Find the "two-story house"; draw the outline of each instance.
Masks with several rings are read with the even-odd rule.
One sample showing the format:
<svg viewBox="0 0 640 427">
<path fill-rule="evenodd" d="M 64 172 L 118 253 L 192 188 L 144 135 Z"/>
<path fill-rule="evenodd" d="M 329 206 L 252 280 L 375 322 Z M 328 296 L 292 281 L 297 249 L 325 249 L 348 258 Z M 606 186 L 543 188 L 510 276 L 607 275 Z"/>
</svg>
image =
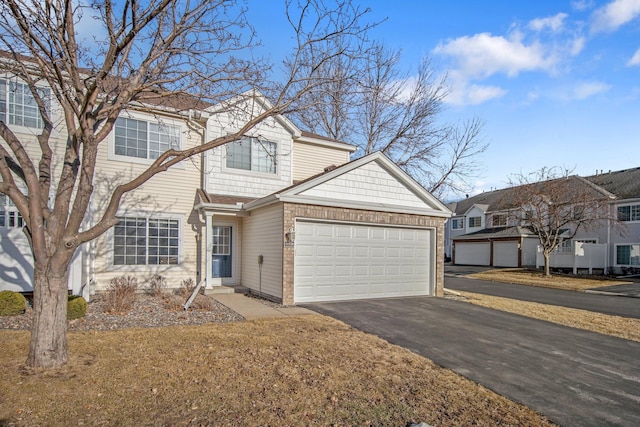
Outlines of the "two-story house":
<svg viewBox="0 0 640 427">
<path fill-rule="evenodd" d="M 191 278 L 209 288 L 227 285 L 241 285 L 286 304 L 306 302 L 394 296 L 441 294 L 443 289 L 444 225 L 451 212 L 382 153 L 375 153 L 350 161 L 354 146 L 303 131 L 282 115 L 264 121 L 239 140 L 217 148 L 159 174 L 125 198 L 118 213 L 120 222 L 104 235 L 82 247 L 72 268 L 71 289 L 76 293 L 100 292 L 117 276 L 134 274 L 143 285 L 154 274 L 162 274 L 170 287 L 178 287 L 182 279 Z M 188 147 L 237 131 L 244 122 L 268 107 L 268 100 L 258 93 L 229 100 L 223 108 L 216 106 L 168 108 L 132 106 L 121 114 L 112 133 L 101 147 L 88 226 L 97 219 L 114 187 L 138 174 L 168 147 Z M 0 256 L 2 271 L 23 269 L 19 274 L 0 276 L 0 287 L 29 289 L 29 255 L 19 234 L 20 220 L 6 197 L 0 200 L 0 227 L 6 231 L 0 237 L 2 247 L 20 244 L 21 248 Z M 57 143 L 64 144 L 64 129 L 56 130 Z M 35 122 L 25 132 L 34 136 L 39 124 Z M 15 96 L 5 102 L 16 102 Z"/>
<path fill-rule="evenodd" d="M 445 234 L 445 253 L 455 264 L 503 267 L 533 267 L 540 264 L 539 238 L 527 225 L 527 221 L 516 213 L 517 209 L 515 193 L 520 191 L 521 187 L 512 187 L 483 193 L 447 205 L 455 213 L 447 223 Z M 587 188 L 595 194 L 601 194 L 610 206 L 610 218 L 600 220 L 594 225 L 580 229 L 574 237 L 563 239 L 556 252 L 567 255 L 569 260 L 575 256 L 575 242 L 600 246 L 602 255 L 598 257 L 597 264 L 590 265 L 589 269 L 617 274 L 631 273 L 640 267 L 640 187 L 640 168 L 635 168 L 583 177 L 571 177 L 562 180 L 568 191 L 580 191 Z M 558 264 L 551 267 L 567 268 L 561 264 L 560 256 L 555 259 Z M 584 255 L 578 251 L 578 256 Z"/>
</svg>

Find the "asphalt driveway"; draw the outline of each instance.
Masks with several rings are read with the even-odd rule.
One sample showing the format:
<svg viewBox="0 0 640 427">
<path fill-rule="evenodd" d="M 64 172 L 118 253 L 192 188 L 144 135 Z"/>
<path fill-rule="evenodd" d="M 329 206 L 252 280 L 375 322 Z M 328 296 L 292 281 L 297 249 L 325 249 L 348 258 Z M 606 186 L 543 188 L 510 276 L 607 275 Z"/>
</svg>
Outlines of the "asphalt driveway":
<svg viewBox="0 0 640 427">
<path fill-rule="evenodd" d="M 455 290 L 473 292 L 477 293 L 540 303 L 580 309 L 607 314 L 635 318 L 640 318 L 640 298 L 604 295 L 524 285 L 502 283 L 449 276 L 445 276 L 445 288 Z"/>
<path fill-rule="evenodd" d="M 430 297 L 413 297 L 311 304 L 307 307 L 340 320 L 362 331 L 376 335 L 394 344 L 402 346 L 424 356 L 513 400 L 520 402 L 545 415 L 560 425 L 600 426 L 605 425 L 640 426 L 640 343 L 566 327 L 456 301 Z"/>
</svg>

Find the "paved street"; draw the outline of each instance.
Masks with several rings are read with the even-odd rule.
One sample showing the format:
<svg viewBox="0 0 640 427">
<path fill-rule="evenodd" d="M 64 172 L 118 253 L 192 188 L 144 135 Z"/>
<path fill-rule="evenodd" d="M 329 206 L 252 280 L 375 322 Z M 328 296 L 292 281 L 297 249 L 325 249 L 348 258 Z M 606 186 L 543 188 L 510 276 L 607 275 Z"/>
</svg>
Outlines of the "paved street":
<svg viewBox="0 0 640 427">
<path fill-rule="evenodd" d="M 640 343 L 566 327 L 456 301 L 430 297 L 414 297 L 315 304 L 308 306 L 319 312 L 332 316 L 366 332 L 377 335 L 390 342 L 407 348 L 516 401 L 520 402 L 545 415 L 555 422 L 565 426 L 640 426 Z"/>
<path fill-rule="evenodd" d="M 472 292 L 521 300 L 587 310 L 601 313 L 626 317 L 640 318 L 640 298 L 601 295 L 555 289 L 521 285 L 501 283 L 450 276 L 445 276 L 445 288 L 455 290 Z"/>
</svg>

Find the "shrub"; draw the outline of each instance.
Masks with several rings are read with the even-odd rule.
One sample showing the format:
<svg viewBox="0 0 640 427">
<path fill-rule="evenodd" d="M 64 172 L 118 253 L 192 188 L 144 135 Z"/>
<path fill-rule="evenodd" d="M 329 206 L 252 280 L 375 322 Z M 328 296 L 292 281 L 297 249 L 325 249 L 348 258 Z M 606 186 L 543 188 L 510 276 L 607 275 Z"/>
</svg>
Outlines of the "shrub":
<svg viewBox="0 0 640 427">
<path fill-rule="evenodd" d="M 21 293 L 6 290 L 0 292 L 0 316 L 12 316 L 19 315 L 24 313 L 26 309 L 26 299 Z"/>
<path fill-rule="evenodd" d="M 209 297 L 204 295 L 198 294 L 195 298 L 190 307 L 192 309 L 196 310 L 209 311 L 213 310 L 214 306 L 214 301 Z"/>
<path fill-rule="evenodd" d="M 161 275 L 157 274 L 153 275 L 149 283 L 149 286 L 147 290 L 148 294 L 156 297 L 162 295 L 164 290 L 166 287 L 166 279 Z"/>
<path fill-rule="evenodd" d="M 192 278 L 188 278 L 181 281 L 181 283 L 180 287 L 177 291 L 177 294 L 181 296 L 186 298 L 190 297 L 194 290 L 196 286 L 195 282 Z"/>
<path fill-rule="evenodd" d="M 80 318 L 85 316 L 87 311 L 87 303 L 85 299 L 81 296 L 77 295 L 68 295 L 67 314 L 67 319 L 72 320 Z"/>
<path fill-rule="evenodd" d="M 110 313 L 125 313 L 131 309 L 136 300 L 136 294 L 138 287 L 136 276 L 120 276 L 112 279 L 111 280 L 106 292 L 106 311 Z"/>
<path fill-rule="evenodd" d="M 180 296 L 172 293 L 164 293 L 161 295 L 162 301 L 163 299 L 165 309 L 173 311 L 178 311 L 184 309 L 184 304 L 186 300 Z"/>
</svg>

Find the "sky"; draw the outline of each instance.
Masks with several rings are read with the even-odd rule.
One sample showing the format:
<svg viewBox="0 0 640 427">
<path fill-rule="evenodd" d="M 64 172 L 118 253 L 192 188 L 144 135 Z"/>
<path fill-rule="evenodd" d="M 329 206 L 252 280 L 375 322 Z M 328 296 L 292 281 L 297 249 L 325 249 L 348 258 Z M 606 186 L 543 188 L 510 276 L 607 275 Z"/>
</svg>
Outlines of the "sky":
<svg viewBox="0 0 640 427">
<path fill-rule="evenodd" d="M 371 32 L 371 37 L 402 51 L 402 67 L 413 72 L 423 58 L 428 57 L 438 72 L 447 73 L 450 92 L 441 119 L 443 123 L 479 118 L 484 122 L 483 139 L 490 146 L 480 158 L 480 172 L 469 195 L 507 186 L 510 177 L 533 172 L 543 167 L 560 167 L 584 176 L 606 171 L 640 167 L 640 0 L 597 1 L 593 0 L 447 0 L 354 0 L 358 5 L 371 8 L 371 21 L 384 21 Z M 280 2 L 252 0 L 249 4 L 249 18 L 274 60 L 286 52 L 288 34 L 284 20 L 284 7 Z"/>
</svg>

